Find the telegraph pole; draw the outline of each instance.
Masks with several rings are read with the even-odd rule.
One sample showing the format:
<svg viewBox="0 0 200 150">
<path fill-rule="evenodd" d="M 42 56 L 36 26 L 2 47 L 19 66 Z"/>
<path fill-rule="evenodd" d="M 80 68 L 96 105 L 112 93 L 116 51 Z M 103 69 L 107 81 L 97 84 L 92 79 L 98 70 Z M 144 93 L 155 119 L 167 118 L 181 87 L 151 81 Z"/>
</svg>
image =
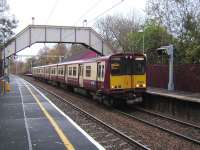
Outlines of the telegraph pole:
<svg viewBox="0 0 200 150">
<path fill-rule="evenodd" d="M 5 58 L 6 60 L 5 53 L 5 46 L 4 48 L 5 42 L 5 36 L 3 31 L 1 27 L 0 31 L 2 35 L 2 46 L 3 44 L 1 51 L 1 55 L 3 52 L 3 55 L 1 59 L 3 59 L 1 68 L 2 70 L 3 75 L 5 75 L 5 70 L 6 62 Z M 0 15 L 3 16 L 5 10 L 5 6 L 6 6 L 5 0 L 0 0 Z"/>
</svg>

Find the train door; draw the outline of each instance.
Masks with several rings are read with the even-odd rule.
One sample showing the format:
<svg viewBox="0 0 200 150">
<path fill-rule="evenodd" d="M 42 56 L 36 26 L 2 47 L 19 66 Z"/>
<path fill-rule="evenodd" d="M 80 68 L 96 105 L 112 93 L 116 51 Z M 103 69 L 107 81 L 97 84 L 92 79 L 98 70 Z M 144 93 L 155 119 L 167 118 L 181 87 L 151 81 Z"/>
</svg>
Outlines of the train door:
<svg viewBox="0 0 200 150">
<path fill-rule="evenodd" d="M 104 72 L 105 68 L 105 63 L 103 62 L 98 62 L 97 65 L 97 89 L 99 89 L 103 88 L 103 83 L 104 85 L 103 81 L 104 83 L 104 74 L 105 70 Z"/>
<path fill-rule="evenodd" d="M 65 74 L 64 72 L 65 78 L 65 83 L 67 83 L 68 71 L 68 67 L 69 66 L 65 65 Z"/>
<path fill-rule="evenodd" d="M 84 68 L 82 64 L 80 65 L 79 66 L 79 86 L 82 87 L 83 87 L 83 76 Z"/>
</svg>

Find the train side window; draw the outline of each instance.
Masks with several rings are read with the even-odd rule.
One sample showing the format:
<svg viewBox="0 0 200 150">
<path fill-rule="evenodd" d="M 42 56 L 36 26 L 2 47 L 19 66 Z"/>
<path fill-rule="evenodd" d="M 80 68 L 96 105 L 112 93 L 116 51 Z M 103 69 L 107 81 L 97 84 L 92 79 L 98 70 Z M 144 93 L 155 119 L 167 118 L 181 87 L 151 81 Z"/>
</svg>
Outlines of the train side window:
<svg viewBox="0 0 200 150">
<path fill-rule="evenodd" d="M 86 66 L 86 77 L 90 77 L 91 75 L 91 66 Z"/>
<path fill-rule="evenodd" d="M 69 74 L 71 77 L 72 73 L 72 67 L 69 67 Z"/>
<path fill-rule="evenodd" d="M 76 67 L 73 67 L 73 76 L 76 76 Z"/>
<path fill-rule="evenodd" d="M 61 75 L 63 75 L 63 68 L 61 68 Z"/>
</svg>

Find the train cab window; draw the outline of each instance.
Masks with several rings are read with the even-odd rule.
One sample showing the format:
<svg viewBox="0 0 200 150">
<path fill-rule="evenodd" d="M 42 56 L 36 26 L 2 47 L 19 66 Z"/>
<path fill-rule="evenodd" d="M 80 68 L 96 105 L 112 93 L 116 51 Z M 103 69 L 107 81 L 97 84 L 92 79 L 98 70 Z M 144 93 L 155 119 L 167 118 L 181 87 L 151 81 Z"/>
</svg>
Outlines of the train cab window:
<svg viewBox="0 0 200 150">
<path fill-rule="evenodd" d="M 144 74 L 145 72 L 145 62 L 144 58 L 135 58 L 134 64 L 134 68 L 133 71 L 134 69 L 134 74 Z"/>
<path fill-rule="evenodd" d="M 86 66 L 86 77 L 90 77 L 91 75 L 91 66 Z"/>
<path fill-rule="evenodd" d="M 73 76 L 76 76 L 76 71 L 77 73 L 76 68 L 76 67 L 73 67 Z"/>
<path fill-rule="evenodd" d="M 111 74 L 114 75 L 122 75 L 123 73 L 123 65 L 122 67 L 123 63 L 122 57 L 114 57 L 112 58 L 111 59 Z"/>
<path fill-rule="evenodd" d="M 72 73 L 72 67 L 69 67 L 69 74 L 71 77 Z"/>
</svg>

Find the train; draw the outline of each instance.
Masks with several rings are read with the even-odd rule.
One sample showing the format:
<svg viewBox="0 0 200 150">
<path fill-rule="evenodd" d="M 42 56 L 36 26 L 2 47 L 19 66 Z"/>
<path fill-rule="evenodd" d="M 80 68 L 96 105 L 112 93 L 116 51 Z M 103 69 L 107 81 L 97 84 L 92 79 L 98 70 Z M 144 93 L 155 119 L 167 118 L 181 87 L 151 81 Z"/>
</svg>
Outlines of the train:
<svg viewBox="0 0 200 150">
<path fill-rule="evenodd" d="M 32 67 L 32 76 L 37 79 L 60 85 L 62 84 L 70 89 L 78 89 L 84 91 L 95 99 L 99 100 L 99 101 L 108 103 L 112 105 L 117 105 L 126 103 L 135 102 L 141 101 L 141 99 L 146 90 L 146 57 L 144 54 L 136 53 L 118 53 L 106 56 L 98 57 L 90 59 L 77 60 L 42 66 Z"/>
</svg>

